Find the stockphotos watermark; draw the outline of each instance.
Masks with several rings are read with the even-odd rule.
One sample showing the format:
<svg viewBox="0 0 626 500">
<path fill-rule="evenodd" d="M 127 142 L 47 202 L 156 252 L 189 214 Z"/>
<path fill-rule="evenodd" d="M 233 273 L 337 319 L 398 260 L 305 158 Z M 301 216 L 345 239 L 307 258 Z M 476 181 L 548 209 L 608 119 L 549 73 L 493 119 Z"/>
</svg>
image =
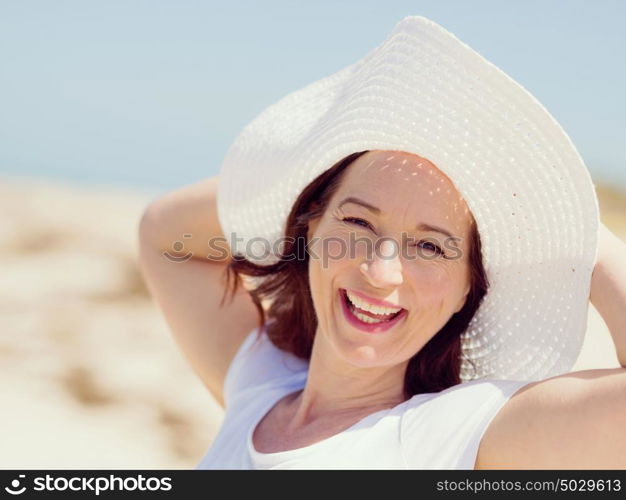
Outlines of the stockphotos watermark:
<svg viewBox="0 0 626 500">
<path fill-rule="evenodd" d="M 115 491 L 124 492 L 139 491 L 143 492 L 170 491 L 172 486 L 170 477 L 145 477 L 140 474 L 136 477 L 121 477 L 113 475 L 97 477 L 55 477 L 49 474 L 34 477 L 30 486 L 26 486 L 26 474 L 19 474 L 18 478 L 12 480 L 9 486 L 3 489 L 11 495 L 18 496 L 28 491 L 49 492 L 56 491 L 91 492 L 98 496 L 102 492 Z"/>
<path fill-rule="evenodd" d="M 309 258 L 315 260 L 323 259 L 323 267 L 327 267 L 330 260 L 338 260 L 346 258 L 354 259 L 359 251 L 365 251 L 366 259 L 371 260 L 374 253 L 380 259 L 392 259 L 399 255 L 405 260 L 433 260 L 437 259 L 456 260 L 460 259 L 463 253 L 460 247 L 461 237 L 433 238 L 415 238 L 403 232 L 399 244 L 395 239 L 383 237 L 375 239 L 371 238 L 359 237 L 351 231 L 348 238 L 338 237 L 314 237 L 307 241 L 304 237 L 295 238 L 284 237 L 271 241 L 261 237 L 252 238 L 246 241 L 243 253 L 250 260 L 264 260 L 270 257 L 278 257 L 284 260 L 305 260 L 307 253 Z M 210 238 L 207 243 L 210 253 L 202 256 L 214 262 L 224 262 L 230 257 L 230 249 L 236 248 L 238 252 L 232 257 L 236 259 L 242 255 L 240 246 L 245 241 L 232 232 L 230 241 L 224 237 Z M 170 262 L 177 263 L 185 262 L 194 257 L 194 252 L 185 251 L 185 241 L 178 240 L 171 245 L 172 252 L 166 251 L 161 254 Z M 182 234 L 183 240 L 193 239 L 193 234 Z M 295 251 L 285 253 L 284 248 L 291 248 Z"/>
</svg>

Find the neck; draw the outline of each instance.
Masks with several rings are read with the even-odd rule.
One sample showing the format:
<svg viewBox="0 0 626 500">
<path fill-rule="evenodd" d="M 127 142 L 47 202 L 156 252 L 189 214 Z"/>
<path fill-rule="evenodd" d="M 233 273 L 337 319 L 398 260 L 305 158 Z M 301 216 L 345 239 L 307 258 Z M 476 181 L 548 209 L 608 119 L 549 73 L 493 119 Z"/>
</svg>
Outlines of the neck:
<svg viewBox="0 0 626 500">
<path fill-rule="evenodd" d="M 404 395 L 404 378 L 407 362 L 392 366 L 358 367 L 342 359 L 317 331 L 309 364 L 307 381 L 303 391 L 294 397 L 295 410 L 292 424 L 303 425 L 323 416 L 346 414 L 368 414 L 398 405 L 406 399 Z"/>
</svg>

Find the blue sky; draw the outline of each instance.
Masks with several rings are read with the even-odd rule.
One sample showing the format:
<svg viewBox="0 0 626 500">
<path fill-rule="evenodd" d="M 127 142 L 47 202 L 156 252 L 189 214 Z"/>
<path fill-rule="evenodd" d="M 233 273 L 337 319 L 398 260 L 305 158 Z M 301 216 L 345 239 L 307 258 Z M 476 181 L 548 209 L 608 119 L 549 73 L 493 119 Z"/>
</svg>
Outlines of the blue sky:
<svg viewBox="0 0 626 500">
<path fill-rule="evenodd" d="M 595 180 L 626 185 L 626 0 L 426 1 L 278 1 L 150 1 L 146 0 L 20 1 L 0 0 L 0 172 L 63 179 L 84 183 L 110 184 L 164 191 L 216 174 L 228 147 L 244 125 L 281 96 L 349 65 L 381 43 L 397 22 L 407 15 L 422 15 L 433 19 L 508 73 L 536 96 L 563 126 L 585 160 Z"/>
</svg>

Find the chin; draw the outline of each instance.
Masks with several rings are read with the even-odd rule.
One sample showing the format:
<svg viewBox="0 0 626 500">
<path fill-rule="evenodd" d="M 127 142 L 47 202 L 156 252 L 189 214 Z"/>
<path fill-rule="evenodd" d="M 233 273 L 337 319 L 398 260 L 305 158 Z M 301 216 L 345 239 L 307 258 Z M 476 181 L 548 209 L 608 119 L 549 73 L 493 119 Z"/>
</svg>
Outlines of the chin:
<svg viewBox="0 0 626 500">
<path fill-rule="evenodd" d="M 351 365 L 361 368 L 370 368 L 388 366 L 391 362 L 384 346 L 380 345 L 375 345 L 379 342 L 372 342 L 371 340 L 362 338 L 357 340 L 353 339 L 344 338 L 335 343 L 335 350 L 345 361 Z"/>
</svg>

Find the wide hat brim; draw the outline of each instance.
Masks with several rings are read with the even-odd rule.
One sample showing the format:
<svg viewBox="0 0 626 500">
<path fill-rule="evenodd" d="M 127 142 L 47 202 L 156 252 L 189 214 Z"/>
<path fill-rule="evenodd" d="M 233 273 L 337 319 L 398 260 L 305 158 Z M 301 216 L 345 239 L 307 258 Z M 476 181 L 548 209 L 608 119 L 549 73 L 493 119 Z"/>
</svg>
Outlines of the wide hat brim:
<svg viewBox="0 0 626 500">
<path fill-rule="evenodd" d="M 428 159 L 450 178 L 471 209 L 481 237 L 483 262 L 491 287 L 462 337 L 462 381 L 484 378 L 536 380 L 570 371 L 579 355 L 587 325 L 591 275 L 597 256 L 599 209 L 593 182 L 582 158 L 563 129 L 538 100 L 503 71 L 435 22 L 420 16 L 408 16 L 397 24 L 383 43 L 355 63 L 288 95 L 269 107 L 245 127 L 228 150 L 221 169 L 217 201 L 219 220 L 233 250 L 260 264 L 276 263 L 277 255 L 267 251 L 284 236 L 286 218 L 302 189 L 321 173 L 352 152 L 375 149 L 405 151 Z"/>
</svg>

